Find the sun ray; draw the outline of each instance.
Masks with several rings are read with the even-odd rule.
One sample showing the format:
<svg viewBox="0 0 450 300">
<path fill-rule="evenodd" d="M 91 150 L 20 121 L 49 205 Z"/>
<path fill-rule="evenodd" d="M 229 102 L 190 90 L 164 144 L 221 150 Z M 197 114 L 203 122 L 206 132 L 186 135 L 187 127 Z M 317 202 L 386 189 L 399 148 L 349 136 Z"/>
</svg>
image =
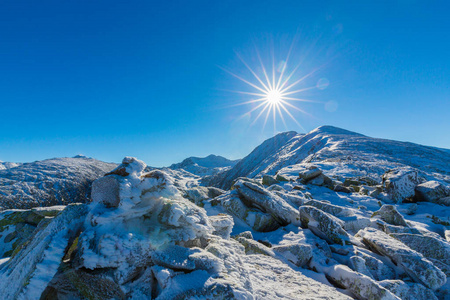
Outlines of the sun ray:
<svg viewBox="0 0 450 300">
<path fill-rule="evenodd" d="M 290 91 L 282 93 L 283 96 L 288 95 L 299 93 L 310 90 L 318 88 L 316 86 L 312 86 L 310 87 L 309 87 L 293 91 Z"/>
<path fill-rule="evenodd" d="M 220 67 L 223 70 L 233 76 L 247 84 L 264 93 L 266 93 L 267 92 L 263 89 L 250 82 L 239 76 L 225 69 Z"/>
<path fill-rule="evenodd" d="M 266 90 L 270 90 L 269 89 L 259 77 L 253 70 L 241 57 L 237 52 L 235 52 L 237 56 L 241 61 L 254 76 Z"/>
<path fill-rule="evenodd" d="M 265 103 L 266 105 L 260 112 L 255 119 L 251 124 L 252 125 L 254 125 L 256 122 L 261 116 L 264 112 L 270 105 L 270 103 Z"/>
<path fill-rule="evenodd" d="M 266 69 L 262 60 L 259 52 L 257 48 L 255 47 L 257 55 L 258 58 L 261 65 L 261 67 L 265 76 L 266 80 L 270 90 L 274 89 L 273 88 L 270 83 L 270 80 L 267 73 Z"/>
<path fill-rule="evenodd" d="M 322 101 L 314 100 L 305 99 L 301 98 L 286 97 L 282 97 L 283 100 L 288 100 L 304 102 L 318 103 L 322 103 Z"/>
</svg>

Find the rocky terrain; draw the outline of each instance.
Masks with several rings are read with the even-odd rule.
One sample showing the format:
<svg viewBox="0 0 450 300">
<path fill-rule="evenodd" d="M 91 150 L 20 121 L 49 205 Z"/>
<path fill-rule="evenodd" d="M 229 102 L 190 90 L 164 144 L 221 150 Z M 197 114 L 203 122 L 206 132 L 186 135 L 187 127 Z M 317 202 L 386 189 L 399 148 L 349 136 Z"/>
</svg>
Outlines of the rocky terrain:
<svg viewBox="0 0 450 300">
<path fill-rule="evenodd" d="M 137 158 L 126 157 L 118 167 L 92 183 L 92 202 L 21 210 L 6 210 L 0 213 L 0 288 L 4 299 L 412 299 L 450 299 L 450 283 L 446 281 L 450 273 L 450 154 L 448 150 L 401 142 L 372 138 L 330 126 L 323 126 L 307 134 L 282 133 L 266 141 L 246 157 L 224 171 L 205 175 L 190 173 L 191 163 L 163 169 L 149 168 Z"/>
<path fill-rule="evenodd" d="M 90 188 L 91 184 L 94 180 L 115 168 L 118 164 L 107 163 L 82 156 L 78 156 L 73 158 L 59 158 L 51 159 L 29 163 L 0 163 L 0 212 L 2 209 L 21 208 L 30 208 L 40 206 L 60 205 L 77 202 L 86 202 L 90 197 Z"/>
</svg>

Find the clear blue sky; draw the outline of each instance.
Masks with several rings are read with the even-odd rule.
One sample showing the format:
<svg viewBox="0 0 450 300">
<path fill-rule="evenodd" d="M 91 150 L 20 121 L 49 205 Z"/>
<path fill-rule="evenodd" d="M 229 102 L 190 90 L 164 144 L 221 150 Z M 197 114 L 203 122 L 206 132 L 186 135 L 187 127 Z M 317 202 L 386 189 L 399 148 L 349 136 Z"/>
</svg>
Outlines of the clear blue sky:
<svg viewBox="0 0 450 300">
<path fill-rule="evenodd" d="M 325 66 L 304 81 L 303 86 L 314 86 L 320 78 L 327 78 L 329 85 L 326 89 L 312 89 L 301 95 L 322 103 L 298 103 L 310 116 L 292 110 L 292 114 L 307 131 L 324 124 L 333 125 L 372 136 L 408 141 L 450 149 L 450 31 L 449 4 L 445 1 L 358 1 L 73 1 L 4 1 L 0 2 L 0 160 L 26 162 L 47 158 L 82 154 L 103 160 L 119 162 L 125 155 L 137 156 L 153 166 L 168 165 L 189 156 L 205 156 L 212 153 L 232 158 L 242 158 L 263 140 L 273 135 L 274 129 L 270 120 L 263 131 L 263 118 L 251 126 L 255 115 L 238 118 L 253 105 L 229 106 L 248 100 L 248 96 L 232 93 L 226 90 L 250 90 L 241 82 L 220 68 L 225 68 L 248 79 L 253 79 L 238 58 L 237 52 L 256 70 L 254 46 L 259 48 L 265 62 L 270 49 L 274 49 L 276 64 L 285 56 L 289 45 L 296 38 L 291 62 L 303 61 L 297 78 L 320 66 Z M 291 121 L 287 121 L 286 128 L 277 122 L 276 131 L 304 131 Z M 336 110 L 326 108 L 325 103 L 333 103 Z"/>
</svg>

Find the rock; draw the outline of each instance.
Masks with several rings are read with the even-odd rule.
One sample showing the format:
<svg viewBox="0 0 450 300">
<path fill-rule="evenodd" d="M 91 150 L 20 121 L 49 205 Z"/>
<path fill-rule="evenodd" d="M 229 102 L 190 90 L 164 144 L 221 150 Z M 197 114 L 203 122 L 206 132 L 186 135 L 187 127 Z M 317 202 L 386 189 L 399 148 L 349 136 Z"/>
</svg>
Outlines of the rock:
<svg viewBox="0 0 450 300">
<path fill-rule="evenodd" d="M 281 226 L 277 221 L 272 215 L 258 211 L 254 209 L 247 207 L 241 200 L 238 195 L 236 191 L 232 191 L 217 198 L 225 209 L 231 214 L 242 220 L 250 226 L 255 230 L 261 232 L 267 232 L 272 231 L 277 229 Z"/>
<path fill-rule="evenodd" d="M 106 174 L 105 175 L 105 176 L 110 175 L 117 175 L 123 177 L 125 177 L 131 174 L 136 174 L 138 177 L 146 167 L 145 163 L 133 157 L 125 157 L 122 162 L 123 163 L 110 172 Z"/>
<path fill-rule="evenodd" d="M 113 281 L 112 280 L 97 274 L 90 274 L 81 270 L 70 270 L 55 275 L 40 297 L 41 300 L 64 299 L 126 299 L 125 295 L 118 284 Z"/>
<path fill-rule="evenodd" d="M 396 169 L 388 171 L 382 176 L 383 186 L 383 191 L 387 193 L 391 200 L 395 202 L 400 202 L 406 199 L 411 198 L 415 195 L 415 186 L 419 183 L 417 171 L 409 168 L 404 168 L 402 169 Z"/>
<path fill-rule="evenodd" d="M 446 280 L 446 275 L 439 269 L 433 265 L 430 261 L 426 259 L 419 253 L 411 249 L 404 244 L 380 231 L 372 228 L 367 228 L 358 232 L 357 236 L 361 237 L 366 244 L 375 251 L 390 258 L 408 274 L 414 281 L 422 284 L 429 288 L 435 290 L 445 284 Z"/>
<path fill-rule="evenodd" d="M 302 170 L 299 174 L 299 178 L 305 181 L 308 181 L 314 178 L 315 178 L 321 174 L 322 174 L 322 170 L 319 169 L 315 166 L 311 166 L 309 167 L 303 171 Z"/>
<path fill-rule="evenodd" d="M 388 266 L 382 261 L 373 256 L 361 251 L 357 250 L 355 254 L 360 257 L 364 259 L 365 265 L 367 269 L 375 280 L 379 281 L 381 280 L 394 278 L 395 276 L 395 272 L 392 268 Z"/>
<path fill-rule="evenodd" d="M 300 191 L 305 190 L 305 187 L 301 185 L 296 185 L 291 189 L 295 190 L 299 190 Z"/>
<path fill-rule="evenodd" d="M 308 228 L 316 235 L 321 238 L 326 240 L 330 244 L 334 243 L 342 245 L 350 244 L 350 239 L 348 234 L 343 228 L 344 222 L 331 215 L 316 208 L 312 206 L 301 206 L 300 209 L 300 217 L 302 222 L 302 226 Z"/>
<path fill-rule="evenodd" d="M 253 239 L 253 235 L 252 235 L 251 231 L 246 231 L 242 232 L 234 236 L 233 238 L 242 237 L 249 239 Z"/>
<path fill-rule="evenodd" d="M 412 249 L 422 254 L 423 256 L 431 261 L 438 267 L 448 276 L 450 276 L 450 244 L 442 239 L 429 236 L 420 235 L 416 234 L 398 233 L 394 233 L 389 235 L 405 244 Z"/>
<path fill-rule="evenodd" d="M 349 267 L 355 271 L 371 278 L 372 279 L 374 279 L 371 273 L 366 266 L 366 262 L 364 258 L 354 255 L 356 256 L 351 256 L 349 259 Z"/>
<path fill-rule="evenodd" d="M 91 197 L 94 202 L 101 203 L 108 207 L 118 207 L 120 203 L 120 183 L 119 179 L 117 175 L 107 175 L 109 176 L 102 177 L 98 179 L 93 182 L 92 187 Z"/>
<path fill-rule="evenodd" d="M 261 243 L 258 242 L 251 239 L 249 239 L 242 237 L 237 237 L 236 240 L 237 241 L 244 246 L 246 255 L 247 254 L 258 254 L 270 256 L 275 256 L 274 252 L 269 248 Z"/>
<path fill-rule="evenodd" d="M 300 225 L 300 218 L 298 212 L 284 200 L 280 197 L 255 184 L 244 180 L 238 180 L 234 186 L 241 197 L 245 199 L 249 206 L 254 206 L 272 215 L 280 224 L 285 225 L 289 224 Z"/>
<path fill-rule="evenodd" d="M 328 186 L 332 184 L 332 180 L 330 178 L 323 174 L 320 174 L 320 175 L 308 181 L 307 183 L 310 184 L 318 186 Z"/>
<path fill-rule="evenodd" d="M 262 180 L 262 184 L 266 186 L 271 186 L 271 185 L 279 183 L 279 181 L 272 176 L 270 175 L 263 175 Z"/>
<path fill-rule="evenodd" d="M 396 210 L 395 206 L 391 205 L 384 204 L 380 209 L 372 214 L 372 218 L 377 217 L 386 222 L 389 224 L 397 226 L 408 226 L 405 220 L 401 214 Z"/>
<path fill-rule="evenodd" d="M 351 190 L 348 188 L 342 185 L 338 185 L 340 184 L 336 185 L 334 188 L 335 193 L 336 192 L 351 193 Z"/>
<path fill-rule="evenodd" d="M 273 247 L 272 250 L 281 255 L 286 259 L 295 265 L 301 267 L 307 264 L 312 257 L 312 249 L 310 245 L 304 244 L 289 244 L 287 245 L 282 245 Z"/>
<path fill-rule="evenodd" d="M 289 194 L 282 192 L 278 191 L 274 191 L 275 194 L 285 200 L 287 203 L 296 208 L 298 208 L 302 205 L 303 205 L 306 199 L 305 197 L 301 197 L 301 196 L 293 194 Z"/>
<path fill-rule="evenodd" d="M 312 206 L 313 206 L 336 217 L 350 217 L 355 215 L 354 211 L 351 209 L 335 205 L 321 201 L 315 200 L 309 200 L 305 202 L 305 205 Z"/>
<path fill-rule="evenodd" d="M 421 299 L 432 300 L 436 300 L 438 299 L 435 295 L 432 290 L 428 289 L 421 284 L 415 283 L 406 283 L 400 280 L 384 280 L 379 282 L 380 285 L 387 289 L 400 298 L 404 300 L 416 300 Z"/>
<path fill-rule="evenodd" d="M 445 230 L 444 234 L 445 236 L 445 240 L 446 238 L 447 242 L 450 242 L 450 230 Z"/>
<path fill-rule="evenodd" d="M 289 180 L 287 177 L 280 174 L 277 174 L 275 179 L 279 182 L 288 182 Z"/>
<path fill-rule="evenodd" d="M 408 215 L 414 215 L 416 212 L 418 208 L 418 205 L 415 203 L 413 203 L 409 205 L 405 213 Z"/>
<path fill-rule="evenodd" d="M 450 189 L 444 185 L 436 181 L 427 181 L 416 186 L 415 191 L 416 192 L 415 197 L 415 201 L 423 201 L 430 202 L 438 204 L 443 204 L 447 201 L 439 201 L 443 198 L 450 196 Z"/>
<path fill-rule="evenodd" d="M 214 216 L 210 216 L 209 219 L 211 224 L 214 228 L 213 234 L 217 235 L 225 239 L 229 239 L 230 238 L 230 234 L 233 228 L 234 224 L 233 218 L 229 215 L 225 214 L 221 214 Z"/>
<path fill-rule="evenodd" d="M 369 277 L 365 275 L 353 271 L 345 265 L 336 265 L 325 269 L 324 271 L 328 279 L 334 284 L 347 289 L 358 299 L 387 300 L 397 300 L 401 299 L 380 285 L 375 281 Z"/>
</svg>

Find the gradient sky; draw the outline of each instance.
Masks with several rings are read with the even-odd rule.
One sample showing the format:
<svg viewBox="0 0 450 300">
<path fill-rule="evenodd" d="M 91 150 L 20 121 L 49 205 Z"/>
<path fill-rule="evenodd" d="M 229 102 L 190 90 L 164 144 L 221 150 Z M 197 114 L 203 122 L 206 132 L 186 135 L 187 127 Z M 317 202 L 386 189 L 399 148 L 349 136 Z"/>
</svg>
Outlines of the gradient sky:
<svg viewBox="0 0 450 300">
<path fill-rule="evenodd" d="M 304 132 L 325 124 L 337 126 L 371 136 L 412 142 L 450 149 L 450 31 L 449 4 L 445 1 L 360 1 L 87 1 L 5 1 L 0 2 L 0 160 L 22 162 L 80 154 L 118 163 L 125 155 L 135 156 L 154 166 L 165 166 L 191 156 L 205 156 L 212 153 L 234 159 L 243 157 L 262 141 L 277 132 L 288 130 Z M 301 87 L 314 87 L 322 77 L 330 83 L 326 89 L 311 89 L 299 96 L 320 101 L 316 103 L 297 103 L 308 115 L 292 109 L 292 113 L 304 129 L 288 119 L 285 126 L 279 121 L 275 129 L 270 118 L 263 131 L 263 117 L 254 123 L 255 113 L 242 117 L 253 105 L 231 106 L 249 100 L 249 96 L 233 93 L 228 90 L 253 90 L 226 72 L 222 68 L 254 81 L 236 53 L 260 74 L 254 48 L 259 49 L 265 63 L 271 67 L 271 52 L 277 65 L 285 57 L 292 42 L 291 67 L 302 61 L 295 78 L 299 78 L 321 67 L 317 72 L 303 81 Z"/>
</svg>

